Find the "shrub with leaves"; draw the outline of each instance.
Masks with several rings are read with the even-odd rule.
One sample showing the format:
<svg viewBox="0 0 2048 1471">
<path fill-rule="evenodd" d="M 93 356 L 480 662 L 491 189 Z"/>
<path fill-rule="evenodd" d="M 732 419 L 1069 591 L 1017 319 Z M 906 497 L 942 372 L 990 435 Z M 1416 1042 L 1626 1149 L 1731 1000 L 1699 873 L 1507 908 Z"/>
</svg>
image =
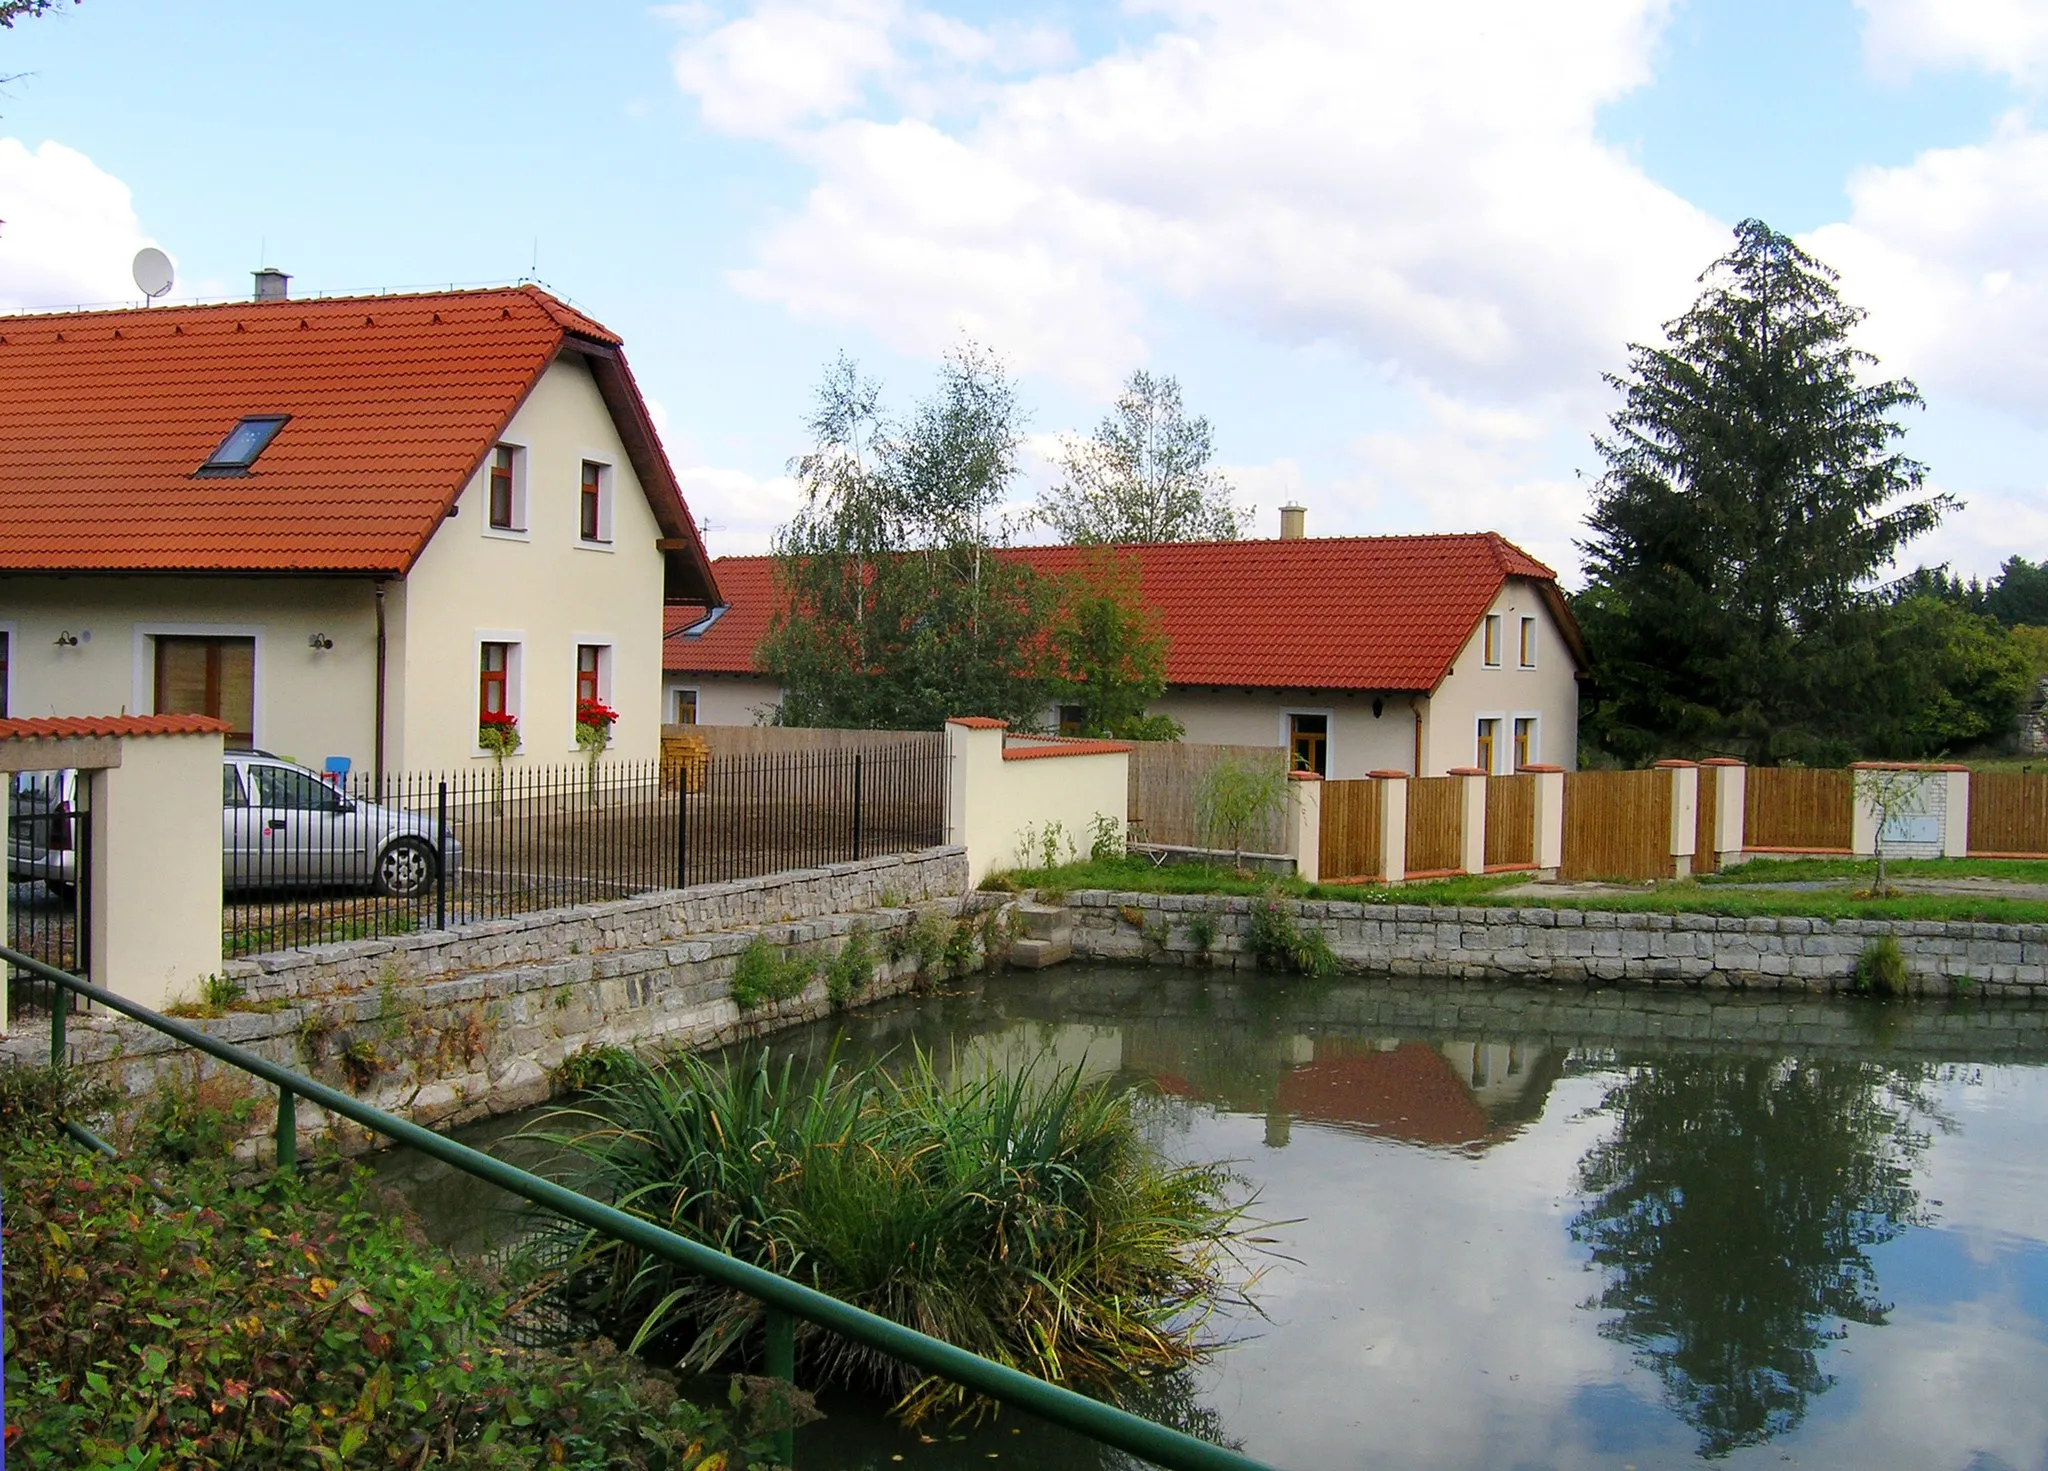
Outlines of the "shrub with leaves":
<svg viewBox="0 0 2048 1471">
<path fill-rule="evenodd" d="M 368 1200 L 361 1174 L 236 1186 L 219 1162 L 189 1164 L 161 1174 L 86 1152 L 58 1139 L 11 1135 L 0 1158 L 8 1223 L 6 1369 L 12 1422 L 25 1430 L 10 1459 L 27 1468 L 177 1467 L 245 1471 L 290 1467 L 433 1467 L 445 1471 L 726 1467 L 735 1450 L 719 1416 L 679 1398 L 670 1382 L 606 1347 L 566 1354 L 517 1350 L 496 1341 L 507 1301 L 418 1240 L 387 1203 Z"/>
<path fill-rule="evenodd" d="M 1291 904 L 1271 895 L 1252 902 L 1246 945 L 1264 966 L 1312 976 L 1323 976 L 1338 970 L 1339 962 L 1320 930 L 1300 923 Z"/>
<path fill-rule="evenodd" d="M 743 1011 L 794 998 L 808 986 L 818 969 L 815 957 L 801 954 L 785 957 L 778 948 L 761 936 L 756 936 L 742 952 L 736 964 L 730 990 L 733 1001 Z"/>
</svg>

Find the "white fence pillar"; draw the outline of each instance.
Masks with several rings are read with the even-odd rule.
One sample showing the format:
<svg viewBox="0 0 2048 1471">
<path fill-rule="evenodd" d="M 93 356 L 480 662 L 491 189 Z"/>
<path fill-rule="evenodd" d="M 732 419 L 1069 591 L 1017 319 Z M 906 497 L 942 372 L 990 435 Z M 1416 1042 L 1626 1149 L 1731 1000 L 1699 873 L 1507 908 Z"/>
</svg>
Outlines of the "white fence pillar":
<svg viewBox="0 0 2048 1471">
<path fill-rule="evenodd" d="M 1561 868 L 1565 774 L 1563 768 L 1555 765 L 1540 764 L 1521 767 L 1522 773 L 1531 775 L 1535 780 L 1534 825 L 1532 856 L 1540 878 L 1554 879 Z"/>
<path fill-rule="evenodd" d="M 1942 773 L 1946 786 L 1942 846 L 1942 856 L 1950 858 L 1968 857 L 1971 774 L 1969 768 L 1957 764 L 1944 767 Z"/>
<path fill-rule="evenodd" d="M 1698 803 L 1698 765 L 1689 761 L 1667 760 L 1656 763 L 1657 768 L 1671 772 L 1672 788 L 1670 808 L 1671 817 L 1669 844 L 1674 877 L 1690 876 L 1697 839 Z"/>
<path fill-rule="evenodd" d="M 1716 773 L 1714 787 L 1715 808 L 1711 827 L 1716 866 L 1723 868 L 1742 862 L 1745 840 L 1746 794 L 1747 766 L 1734 758 L 1710 758 L 1700 763 L 1704 767 L 1712 767 Z"/>
<path fill-rule="evenodd" d="M 1298 771 L 1289 773 L 1287 831 L 1289 850 L 1294 859 L 1297 877 L 1308 883 L 1320 882 L 1320 845 L 1323 778 L 1315 772 Z"/>
<path fill-rule="evenodd" d="M 1486 787 L 1487 773 L 1475 767 L 1459 767 L 1447 774 L 1460 779 L 1461 855 L 1461 870 L 1469 874 L 1482 874 L 1485 869 Z"/>
<path fill-rule="evenodd" d="M 1396 770 L 1374 770 L 1368 775 L 1379 784 L 1381 826 L 1380 871 L 1387 884 L 1403 883 L 1406 875 L 1406 843 L 1407 773 Z"/>
</svg>

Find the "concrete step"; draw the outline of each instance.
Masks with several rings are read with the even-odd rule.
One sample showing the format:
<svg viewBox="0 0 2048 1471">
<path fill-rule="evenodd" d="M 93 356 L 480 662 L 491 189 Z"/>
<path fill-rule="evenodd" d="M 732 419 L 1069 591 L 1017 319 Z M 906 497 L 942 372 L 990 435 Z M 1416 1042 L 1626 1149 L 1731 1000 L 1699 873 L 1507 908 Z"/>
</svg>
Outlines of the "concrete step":
<svg viewBox="0 0 2048 1471">
<path fill-rule="evenodd" d="M 1031 939 L 1070 942 L 1072 930 L 1071 913 L 1065 905 L 1052 905 L 1033 903 L 1019 903 L 1014 911 L 1023 936 Z"/>
<path fill-rule="evenodd" d="M 1012 966 L 1025 969 L 1043 968 L 1068 961 L 1072 956 L 1071 931 L 1067 926 L 1067 933 L 1059 938 L 1020 938 L 1013 943 L 1008 959 Z"/>
</svg>

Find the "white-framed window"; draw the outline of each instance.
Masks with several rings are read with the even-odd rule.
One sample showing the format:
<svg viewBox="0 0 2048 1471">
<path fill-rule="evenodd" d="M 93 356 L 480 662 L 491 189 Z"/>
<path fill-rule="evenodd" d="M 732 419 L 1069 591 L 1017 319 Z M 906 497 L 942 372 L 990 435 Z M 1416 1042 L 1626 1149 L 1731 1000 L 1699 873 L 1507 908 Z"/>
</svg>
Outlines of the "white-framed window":
<svg viewBox="0 0 2048 1471">
<path fill-rule="evenodd" d="M 694 688 L 676 688 L 671 691 L 670 710 L 670 723 L 680 725 L 696 725 L 699 720 L 699 691 Z"/>
<path fill-rule="evenodd" d="M 474 755 L 491 755 L 482 744 L 481 733 L 490 716 L 510 715 L 514 721 L 523 721 L 524 703 L 524 632 L 508 630 L 478 630 L 475 635 L 477 692 L 476 721 L 477 738 Z"/>
<path fill-rule="evenodd" d="M 1282 712 L 1284 746 L 1288 754 L 1288 763 L 1291 770 L 1308 772 L 1328 776 L 1329 746 L 1333 721 L 1333 709 L 1290 709 Z"/>
<path fill-rule="evenodd" d="M 1474 766 L 1490 775 L 1496 773 L 1503 755 L 1502 730 L 1504 722 L 1501 716 L 1484 715 L 1476 718 Z"/>
<path fill-rule="evenodd" d="M 584 701 L 593 700 L 609 706 L 613 703 L 614 640 L 609 635 L 575 634 L 574 639 L 574 700 L 571 723 L 572 735 L 575 723 L 574 713 L 581 709 Z"/>
<path fill-rule="evenodd" d="M 527 501 L 527 476 L 528 452 L 526 446 L 501 442 L 493 447 L 486 461 L 484 480 L 485 521 L 484 530 L 487 535 L 522 540 L 528 539 Z"/>
<path fill-rule="evenodd" d="M 262 746 L 265 722 L 264 626 L 217 623 L 137 623 L 133 629 L 133 699 L 130 709 L 152 713 L 200 713 L 222 719 L 231 727 L 225 743 L 231 750 Z"/>
<path fill-rule="evenodd" d="M 1488 613 L 1483 620 L 1483 662 L 1486 667 L 1499 667 L 1502 662 L 1503 619 L 1501 615 Z"/>
<path fill-rule="evenodd" d="M 1539 718 L 1536 714 L 1517 714 L 1511 720 L 1511 763 L 1507 770 L 1513 772 L 1542 761 L 1540 741 Z"/>
<path fill-rule="evenodd" d="M 578 545 L 609 547 L 612 540 L 612 466 L 599 461 L 584 458 L 581 462 L 578 498 Z"/>
<path fill-rule="evenodd" d="M 1537 667 L 1537 619 L 1531 616 L 1524 616 L 1519 621 L 1518 660 L 1519 667 L 1523 669 L 1533 669 Z"/>
</svg>

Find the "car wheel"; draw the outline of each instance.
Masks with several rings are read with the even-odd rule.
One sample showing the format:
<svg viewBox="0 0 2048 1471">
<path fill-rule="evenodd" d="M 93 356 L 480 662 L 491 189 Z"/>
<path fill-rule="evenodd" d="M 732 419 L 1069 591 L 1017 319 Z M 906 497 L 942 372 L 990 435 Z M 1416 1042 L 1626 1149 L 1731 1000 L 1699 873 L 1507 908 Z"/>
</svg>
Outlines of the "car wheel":
<svg viewBox="0 0 2048 1471">
<path fill-rule="evenodd" d="M 53 881 L 47 881 L 47 885 L 51 891 L 60 902 L 67 906 L 73 905 L 76 897 L 76 887 L 73 883 Z"/>
<path fill-rule="evenodd" d="M 427 890 L 433 883 L 437 868 L 437 860 L 432 848 L 420 838 L 399 838 L 384 849 L 378 859 L 375 880 L 378 892 L 401 898 L 413 897 Z"/>
</svg>

